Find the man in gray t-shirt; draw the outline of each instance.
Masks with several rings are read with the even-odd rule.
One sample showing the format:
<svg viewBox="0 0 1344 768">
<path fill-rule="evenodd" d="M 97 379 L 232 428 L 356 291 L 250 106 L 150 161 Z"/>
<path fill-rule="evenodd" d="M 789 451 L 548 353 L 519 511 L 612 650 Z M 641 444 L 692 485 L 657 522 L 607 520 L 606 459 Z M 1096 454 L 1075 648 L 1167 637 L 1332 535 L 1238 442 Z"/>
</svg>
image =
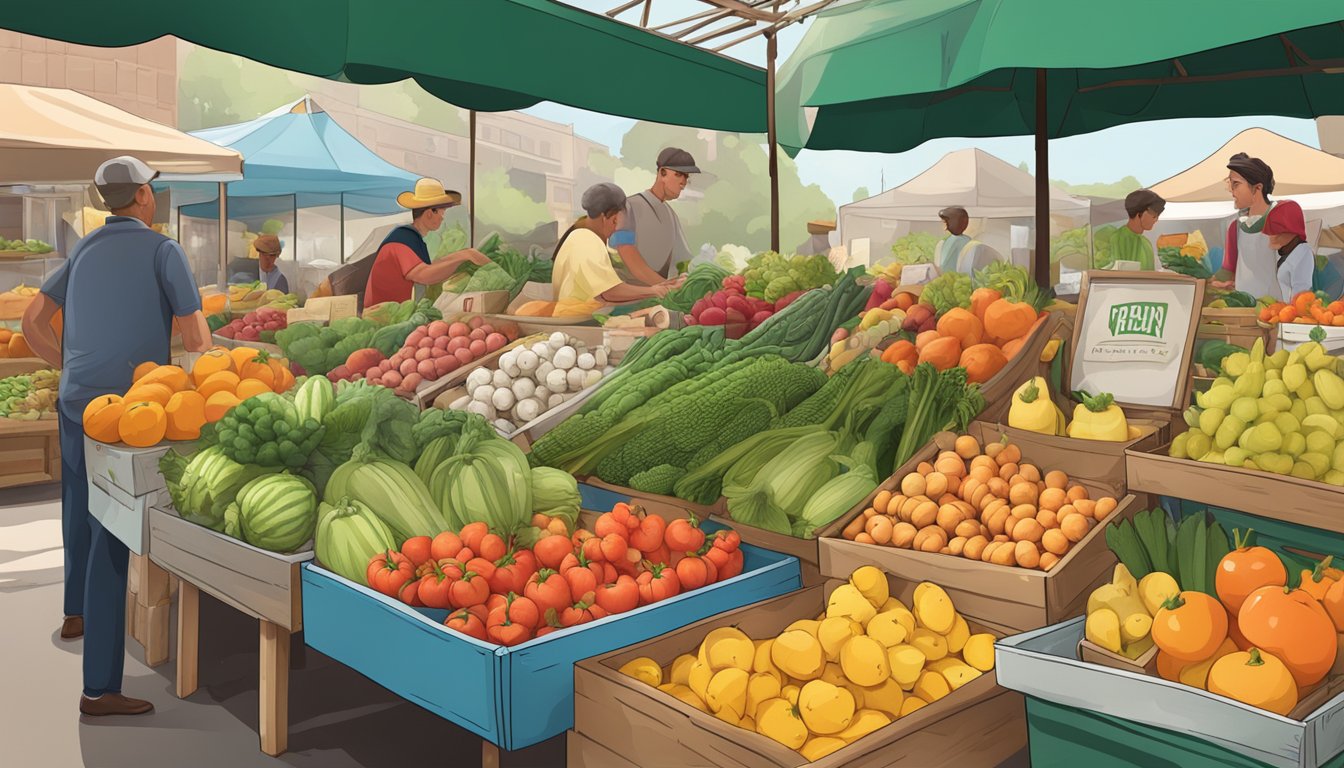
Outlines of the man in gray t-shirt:
<svg viewBox="0 0 1344 768">
<path fill-rule="evenodd" d="M 150 229 L 157 208 L 151 182 L 158 174 L 135 157 L 123 156 L 106 161 L 95 174 L 95 185 L 112 213 L 104 225 L 82 239 L 44 285 L 23 316 L 23 330 L 34 353 L 62 369 L 58 400 L 58 424 L 62 470 L 62 524 L 65 564 L 64 621 L 60 635 L 67 640 L 83 636 L 83 689 L 79 712 L 88 716 L 144 714 L 153 710 L 149 702 L 122 696 L 128 549 L 90 514 L 81 417 L 88 403 L 99 396 L 124 393 L 131 387 L 134 368 L 145 361 L 168 365 L 175 320 L 187 352 L 202 352 L 209 348 L 211 336 L 202 312 L 199 294 L 180 244 Z M 58 309 L 63 310 L 63 334 L 58 338 L 50 322 Z"/>
<path fill-rule="evenodd" d="M 677 264 L 692 259 L 679 218 L 668 203 L 678 198 L 689 183 L 689 176 L 700 172 L 692 156 L 683 149 L 667 148 L 661 151 L 657 159 L 657 175 L 652 188 L 627 198 L 622 227 L 608 241 L 616 249 L 625 267 L 634 279 L 647 285 L 654 285 L 677 274 Z"/>
</svg>

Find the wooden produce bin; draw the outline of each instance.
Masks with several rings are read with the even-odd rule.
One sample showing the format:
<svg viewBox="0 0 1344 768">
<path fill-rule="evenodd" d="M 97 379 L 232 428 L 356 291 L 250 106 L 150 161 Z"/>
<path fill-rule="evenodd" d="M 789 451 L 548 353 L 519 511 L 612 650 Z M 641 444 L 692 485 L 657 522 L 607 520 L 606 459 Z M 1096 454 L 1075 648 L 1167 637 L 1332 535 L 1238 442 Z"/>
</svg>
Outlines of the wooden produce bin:
<svg viewBox="0 0 1344 768">
<path fill-rule="evenodd" d="M 406 699 L 482 737 L 486 760 L 498 760 L 498 750 L 523 749 L 564 733 L 574 725 L 574 662 L 651 638 L 711 616 L 796 590 L 800 585 L 796 560 L 744 544 L 744 570 L 738 576 L 628 612 L 552 633 L 510 648 L 481 641 L 447 628 L 443 623 L 449 611 L 412 607 L 343 578 L 312 562 L 302 568 L 305 643 Z"/>
<path fill-rule="evenodd" d="M 1200 314 L 1200 321 L 1196 339 L 1223 341 L 1249 349 L 1257 340 L 1264 342 L 1266 354 L 1272 354 L 1276 349 L 1277 334 L 1274 329 L 1260 324 L 1258 316 L 1259 308 L 1216 308 L 1202 307 Z"/>
<path fill-rule="evenodd" d="M 1344 678 L 1337 678 L 1308 695 L 1289 716 L 1281 716 L 1202 690 L 1156 677 L 1079 660 L 1075 649 L 1084 635 L 1085 618 L 1081 617 L 1001 640 L 996 645 L 997 677 L 1003 686 L 1027 695 L 1033 703 L 1040 701 L 1102 717 L 1123 727 L 1126 746 L 1140 740 L 1160 743 L 1165 754 L 1144 753 L 1154 765 L 1211 765 L 1270 766 L 1277 768 L 1313 768 L 1339 765 L 1344 747 L 1344 731 L 1338 724 L 1344 713 Z M 1091 742 L 1099 740 L 1088 730 L 1071 731 L 1079 756 L 1096 754 Z M 1111 740 L 1121 734 L 1109 733 Z"/>
<path fill-rule="evenodd" d="M 623 649 L 581 661 L 575 668 L 575 717 L 569 752 L 599 760 L 614 752 L 624 761 L 581 764 L 661 768 L 665 766 L 713 766 L 717 768 L 794 768 L 807 765 L 822 768 L 874 768 L 890 766 L 997 766 L 1027 746 L 1023 698 L 998 686 L 995 671 L 987 672 L 944 698 L 898 720 L 813 763 L 800 754 L 767 737 L 722 721 L 619 671 L 621 666 L 638 657 L 649 657 L 665 668 L 680 654 L 691 653 L 711 630 L 734 625 L 754 640 L 773 638 L 795 620 L 815 618 L 826 607 L 826 597 L 844 581 L 835 580 L 726 613 Z M 916 584 L 892 580 L 892 595 L 909 602 Z M 995 632 L 968 614 L 958 602 L 972 632 Z"/>
<path fill-rule="evenodd" d="M 1086 481 L 1093 486 L 1105 489 L 1108 494 L 1118 499 L 1124 496 L 1127 490 L 1126 459 L 1128 450 L 1147 450 L 1167 442 L 1170 437 L 1170 424 L 1167 420 L 1133 419 L 1128 422 L 1143 433 L 1138 439 L 1120 442 L 1080 439 L 1047 435 L 980 421 L 973 422 L 966 431 L 985 445 L 1006 438 L 1021 449 L 1024 454 L 1035 466 L 1066 471 L 1071 480 Z"/>
<path fill-rule="evenodd" d="M 521 336 L 514 341 L 507 344 L 494 352 L 489 353 L 464 366 L 459 367 L 447 375 L 433 381 L 422 382 L 410 398 L 413 403 L 423 411 L 436 405 L 436 399 L 442 394 L 464 383 L 468 375 L 477 368 L 490 366 L 505 352 L 523 345 L 534 343 L 542 337 Z"/>
<path fill-rule="evenodd" d="M 299 552 L 286 555 L 264 550 L 181 518 L 170 506 L 154 507 L 150 513 L 151 559 L 179 579 L 177 634 L 178 646 L 176 694 L 182 699 L 192 695 L 198 688 L 199 614 L 199 594 L 200 590 L 259 620 L 259 729 L 261 750 L 270 755 L 279 755 L 287 750 L 290 634 L 302 630 L 301 565 L 314 558 L 311 541 Z"/>
<path fill-rule="evenodd" d="M 194 443 L 164 443 L 148 448 L 134 448 L 125 445 L 101 443 L 85 436 L 85 460 L 89 486 L 89 512 L 113 535 L 123 542 L 132 553 L 128 582 L 127 619 L 128 633 L 144 647 L 146 663 L 155 666 L 167 661 L 169 653 L 168 638 L 171 594 L 173 586 L 171 576 L 148 557 L 150 550 L 149 520 L 150 508 L 159 503 L 168 503 L 167 489 L 158 467 L 159 459 L 169 450 L 189 451 Z"/>
<path fill-rule="evenodd" d="M 1110 580 L 1116 559 L 1105 543 L 1104 528 L 1117 520 L 1133 518 L 1140 505 L 1133 495 L 1117 497 L 1117 510 L 1094 526 L 1082 540 L 1074 544 L 1051 571 L 992 564 L 953 555 L 854 542 L 842 537 L 843 528 L 872 503 L 878 492 L 898 490 L 901 480 L 923 461 L 933 461 L 951 434 L 941 433 L 936 441 L 923 448 L 857 507 L 827 528 L 820 543 L 820 572 L 827 577 L 845 576 L 861 565 L 873 565 L 897 578 L 916 581 L 931 581 L 944 587 L 956 606 L 1004 634 L 1045 626 L 1082 613 L 1091 590 Z M 1085 487 L 1093 499 L 1110 494 L 1106 489 L 1071 476 L 1069 481 Z M 1063 468 L 1040 464 L 1042 471 Z"/>
<path fill-rule="evenodd" d="M 0 489 L 55 482 L 61 480 L 61 464 L 59 434 L 59 419 L 53 414 L 52 418 L 27 421 L 12 419 L 0 419 Z M 25 358 L 0 358 L 0 378 L 23 375 L 50 368 L 49 364 L 38 357 Z"/>
</svg>

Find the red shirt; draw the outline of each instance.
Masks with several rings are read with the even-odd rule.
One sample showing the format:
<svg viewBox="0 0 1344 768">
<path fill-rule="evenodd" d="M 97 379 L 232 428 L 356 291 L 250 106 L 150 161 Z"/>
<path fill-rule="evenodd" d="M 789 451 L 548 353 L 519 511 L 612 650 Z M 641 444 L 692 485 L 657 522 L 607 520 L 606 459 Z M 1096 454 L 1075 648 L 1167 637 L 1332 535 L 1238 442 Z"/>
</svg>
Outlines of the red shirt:
<svg viewBox="0 0 1344 768">
<path fill-rule="evenodd" d="M 399 243 L 387 243 L 380 248 L 371 269 L 365 291 L 364 306 L 369 307 L 388 301 L 403 302 L 412 299 L 414 283 L 407 276 L 410 270 L 424 263 L 415 252 L 408 247 Z"/>
</svg>

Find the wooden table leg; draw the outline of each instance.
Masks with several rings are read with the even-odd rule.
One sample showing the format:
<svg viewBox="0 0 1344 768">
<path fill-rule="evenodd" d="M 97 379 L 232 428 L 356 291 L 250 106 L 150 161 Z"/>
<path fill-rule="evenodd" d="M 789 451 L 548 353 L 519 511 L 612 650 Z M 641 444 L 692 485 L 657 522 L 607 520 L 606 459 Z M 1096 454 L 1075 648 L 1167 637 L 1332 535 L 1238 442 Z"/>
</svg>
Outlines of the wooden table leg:
<svg viewBox="0 0 1344 768">
<path fill-rule="evenodd" d="M 132 555 L 134 566 L 130 573 L 134 576 L 128 587 L 134 595 L 134 606 L 128 606 L 128 631 L 144 648 L 146 664 L 152 667 L 166 662 L 169 658 L 170 578 L 167 572 L 144 555 Z"/>
<path fill-rule="evenodd" d="M 289 663 L 290 655 L 290 631 L 263 619 L 260 623 L 259 729 L 262 751 L 271 756 L 277 756 L 285 752 L 287 748 Z"/>
<path fill-rule="evenodd" d="M 498 746 L 486 740 L 482 740 L 482 768 L 500 768 L 501 764 L 501 751 Z"/>
<path fill-rule="evenodd" d="M 176 694 L 181 698 L 186 698 L 198 689 L 199 591 L 196 586 L 185 581 L 180 581 L 178 590 L 177 663 Z"/>
</svg>

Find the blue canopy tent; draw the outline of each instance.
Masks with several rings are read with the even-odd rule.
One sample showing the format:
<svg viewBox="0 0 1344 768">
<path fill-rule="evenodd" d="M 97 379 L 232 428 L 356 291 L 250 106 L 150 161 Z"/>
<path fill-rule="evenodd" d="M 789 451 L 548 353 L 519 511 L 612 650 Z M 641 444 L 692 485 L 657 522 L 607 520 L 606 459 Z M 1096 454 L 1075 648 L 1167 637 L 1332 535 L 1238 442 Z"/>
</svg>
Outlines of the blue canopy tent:
<svg viewBox="0 0 1344 768">
<path fill-rule="evenodd" d="M 417 176 L 383 160 L 340 126 L 308 96 L 248 122 L 191 132 L 195 136 L 238 152 L 244 157 L 242 181 L 228 183 L 225 219 L 260 218 L 277 212 L 277 201 L 285 201 L 297 216 L 298 209 L 331 206 L 340 207 L 341 249 L 340 261 L 344 260 L 345 211 L 349 209 L 372 215 L 388 215 L 404 211 L 394 200 L 399 193 L 413 188 Z M 179 214 L 202 219 L 218 219 L 219 198 L 214 189 L 188 184 L 171 184 Z"/>
</svg>

